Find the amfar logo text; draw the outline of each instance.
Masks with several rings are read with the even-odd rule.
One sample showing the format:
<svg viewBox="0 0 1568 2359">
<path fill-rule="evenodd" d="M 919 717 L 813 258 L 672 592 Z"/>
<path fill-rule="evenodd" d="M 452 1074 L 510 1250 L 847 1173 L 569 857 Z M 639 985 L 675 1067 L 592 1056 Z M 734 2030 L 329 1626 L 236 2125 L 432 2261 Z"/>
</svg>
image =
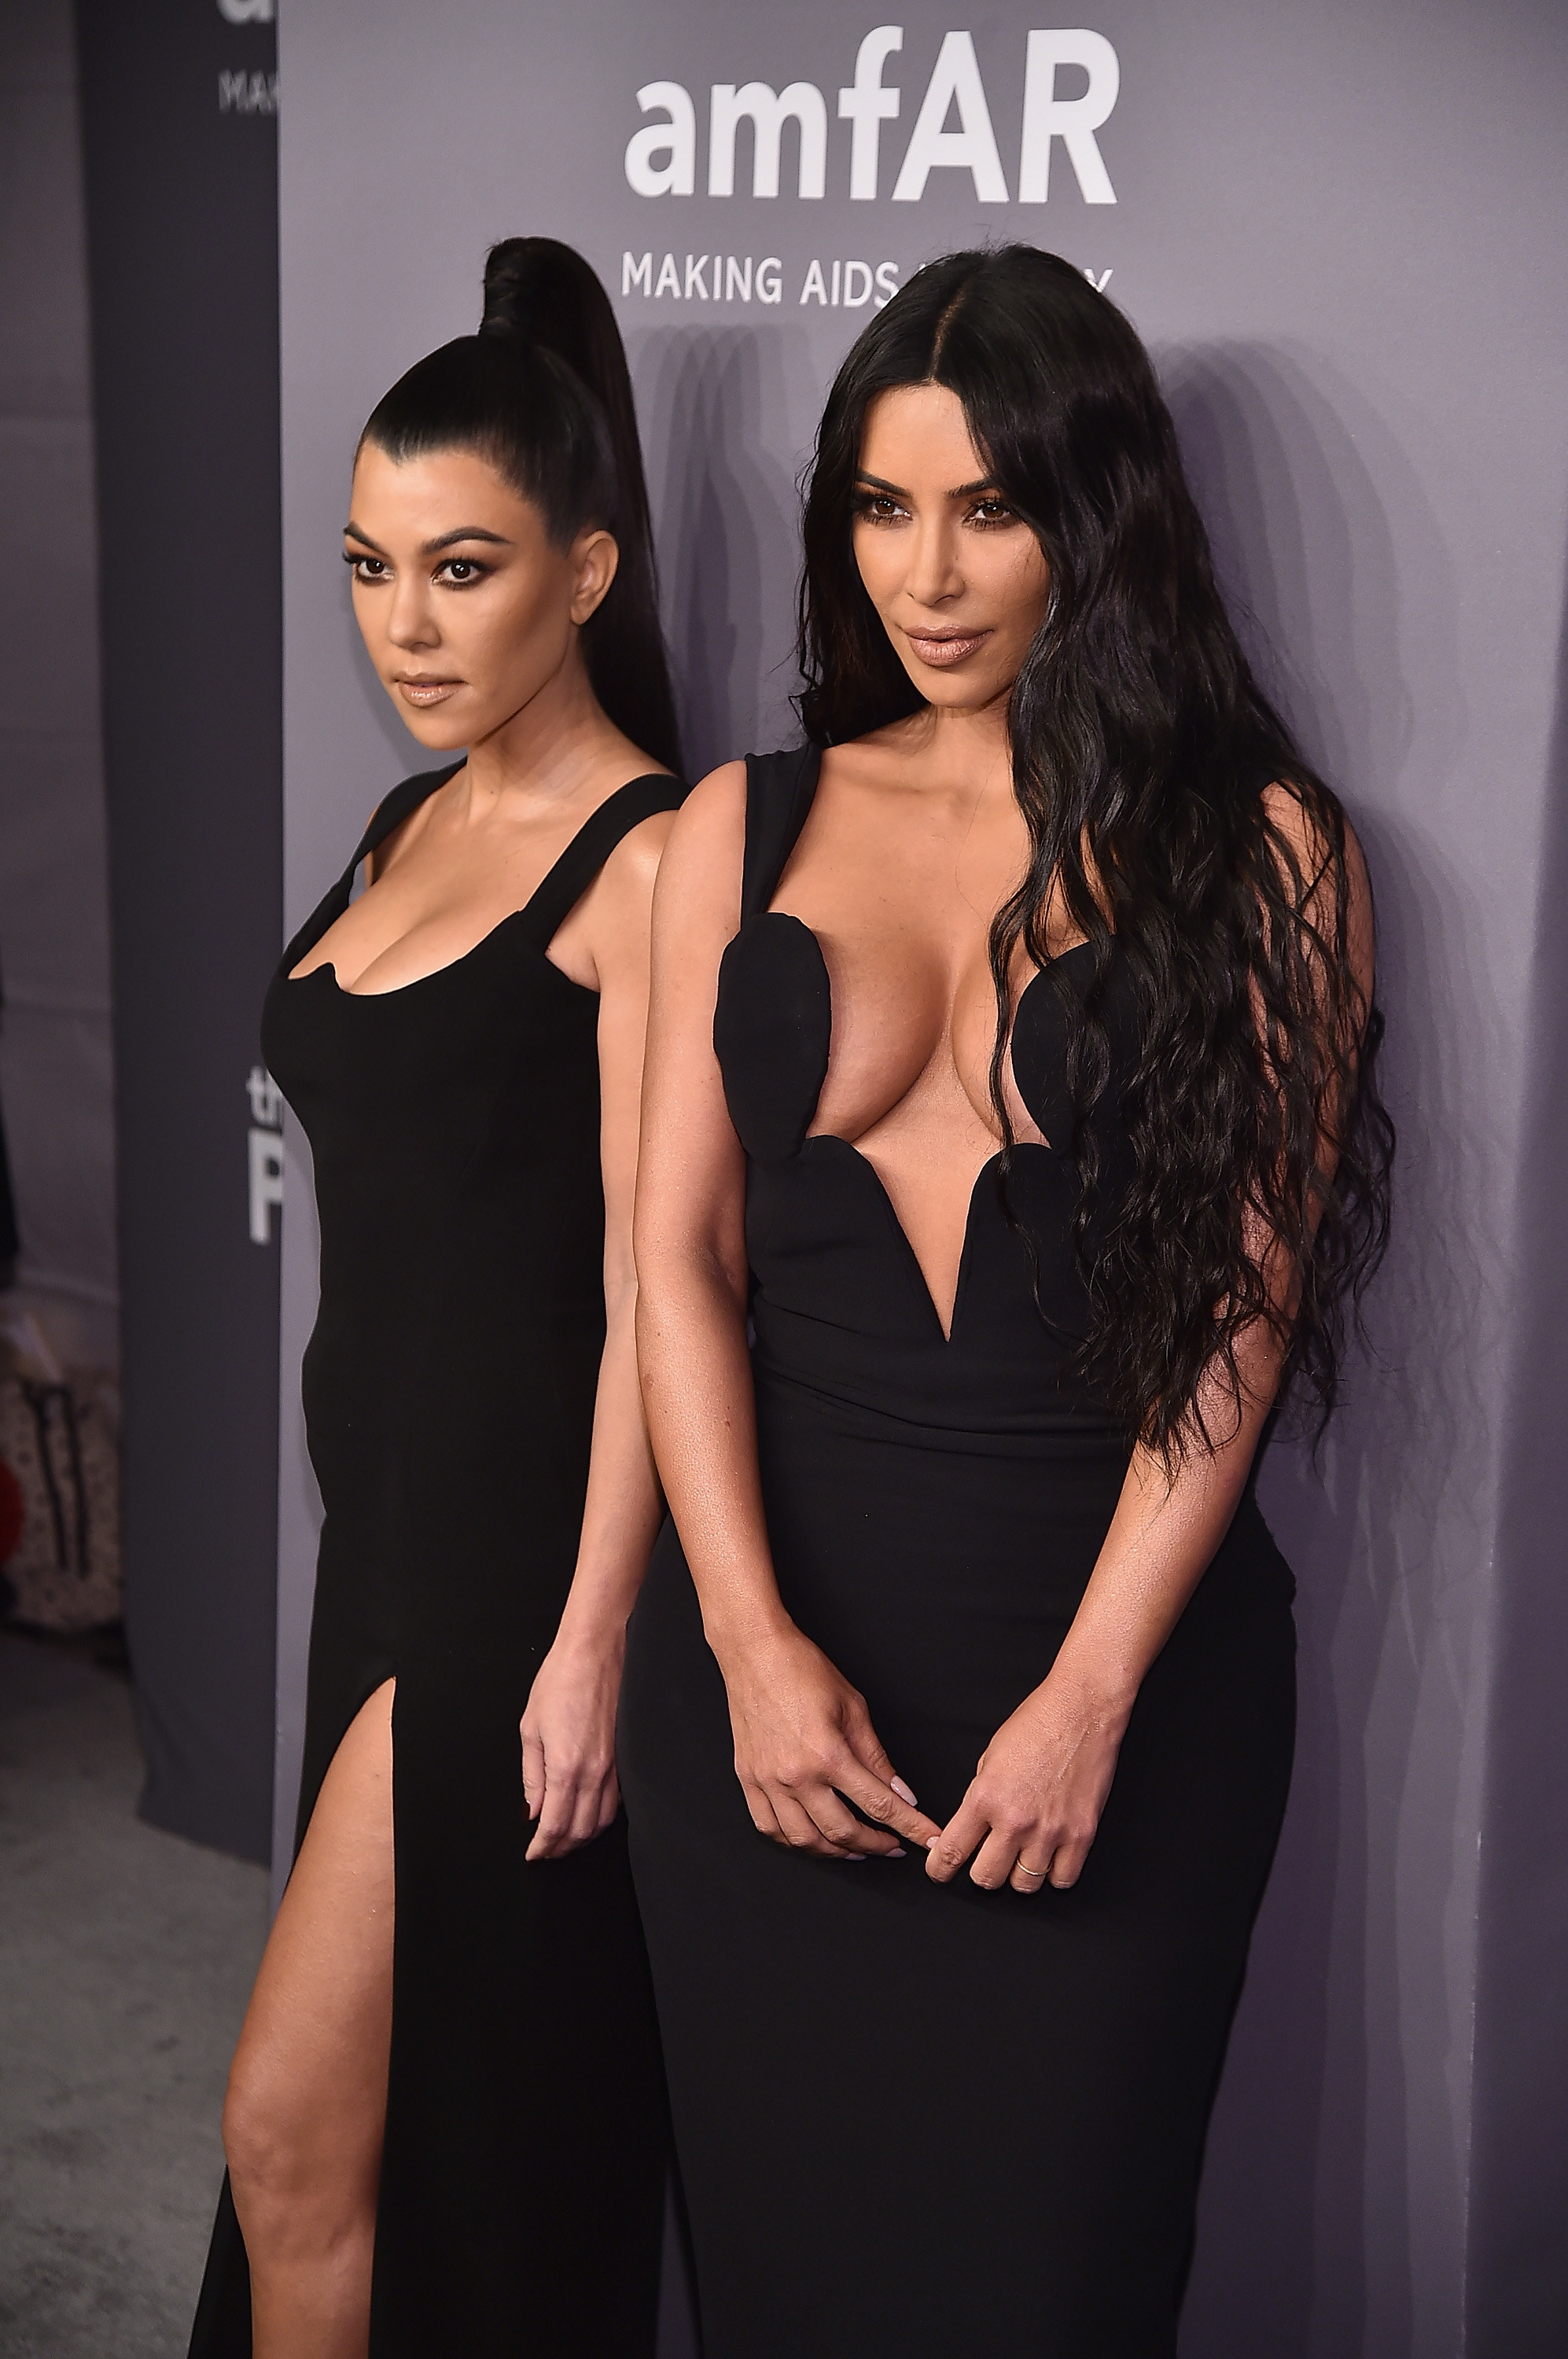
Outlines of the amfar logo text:
<svg viewBox="0 0 1568 2359">
<path fill-rule="evenodd" d="M 1060 139 L 1086 203 L 1111 204 L 1117 201 L 1094 136 L 1115 108 L 1119 87 L 1119 60 L 1110 42 L 1094 30 L 1039 28 L 1027 33 L 1022 131 L 1017 179 L 1018 202 L 1047 201 L 1053 147 Z M 1006 203 L 1010 195 L 972 35 L 967 29 L 946 32 L 891 190 L 893 201 L 919 202 L 932 170 L 968 170 L 979 201 Z M 710 90 L 706 193 L 720 198 L 735 194 L 736 137 L 742 121 L 751 125 L 753 197 L 778 198 L 784 125 L 792 122 L 798 133 L 798 195 L 806 201 L 825 196 L 829 117 L 823 92 L 811 82 L 794 81 L 780 90 L 755 82 L 713 84 Z M 636 93 L 643 114 L 663 114 L 633 135 L 624 158 L 628 183 L 641 196 L 691 195 L 695 188 L 698 146 L 696 104 L 684 84 L 655 80 Z M 887 60 L 903 47 L 903 27 L 885 24 L 860 41 L 853 84 L 838 92 L 838 116 L 851 124 L 848 196 L 872 201 L 878 194 L 882 125 L 899 118 L 903 92 L 882 82 Z M 1069 97 L 1055 94 L 1058 67 L 1078 67 L 1087 77 L 1087 88 Z"/>
</svg>

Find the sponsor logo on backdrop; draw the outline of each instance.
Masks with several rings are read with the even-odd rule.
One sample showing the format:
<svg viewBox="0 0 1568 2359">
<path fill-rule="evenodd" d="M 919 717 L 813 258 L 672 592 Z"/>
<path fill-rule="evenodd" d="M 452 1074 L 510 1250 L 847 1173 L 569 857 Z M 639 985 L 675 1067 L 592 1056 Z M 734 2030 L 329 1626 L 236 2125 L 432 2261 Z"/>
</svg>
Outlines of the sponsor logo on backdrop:
<svg viewBox="0 0 1568 2359">
<path fill-rule="evenodd" d="M 1044 204 L 1050 198 L 1053 161 L 1059 146 L 1085 204 L 1117 202 L 1096 136 L 1116 108 L 1120 68 L 1114 46 L 1096 30 L 1040 27 L 1023 35 L 1023 120 L 1010 187 L 973 36 L 966 28 L 947 30 L 900 153 L 888 126 L 902 121 L 905 91 L 885 78 L 905 41 L 902 27 L 885 24 L 867 32 L 859 44 L 852 82 L 837 91 L 837 117 L 852 126 L 847 147 L 839 142 L 832 168 L 835 191 L 855 201 L 875 201 L 887 180 L 893 203 L 919 203 L 937 174 L 968 174 L 975 200 L 994 203 Z M 635 193 L 646 199 L 695 194 L 701 161 L 708 197 L 735 195 L 743 125 L 749 136 L 752 197 L 776 201 L 785 190 L 785 132 L 791 133 L 794 195 L 802 201 L 822 201 L 829 187 L 829 112 L 822 87 L 801 79 L 785 84 L 715 82 L 707 91 L 706 141 L 699 138 L 699 97 L 674 80 L 653 80 L 636 92 L 640 113 L 653 118 L 632 135 L 625 152 L 626 179 Z M 1058 96 L 1058 76 L 1064 69 L 1083 74 L 1083 88 Z"/>
<path fill-rule="evenodd" d="M 277 71 L 243 69 L 218 72 L 218 107 L 220 114 L 272 117 L 278 114 L 278 79 Z M 227 25 L 270 27 L 276 19 L 276 0 L 216 0 L 217 13 Z"/>
<path fill-rule="evenodd" d="M 234 71 L 220 71 L 218 77 L 218 101 L 220 112 L 245 114 L 277 115 L 278 95 L 278 76 L 277 72 L 241 70 Z"/>
<path fill-rule="evenodd" d="M 285 1145 L 281 1131 L 283 1099 L 278 1086 L 263 1065 L 252 1066 L 245 1082 L 252 1121 L 248 1133 L 248 1225 L 251 1243 L 268 1245 L 273 1239 L 272 1209 L 283 1207 L 285 1190 Z"/>
</svg>

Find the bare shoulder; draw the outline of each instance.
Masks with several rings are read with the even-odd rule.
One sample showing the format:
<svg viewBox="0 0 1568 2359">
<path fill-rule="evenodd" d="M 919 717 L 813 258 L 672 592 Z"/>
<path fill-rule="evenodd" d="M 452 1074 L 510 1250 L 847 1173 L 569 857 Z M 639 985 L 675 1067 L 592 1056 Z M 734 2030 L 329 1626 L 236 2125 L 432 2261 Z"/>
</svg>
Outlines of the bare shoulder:
<svg viewBox="0 0 1568 2359">
<path fill-rule="evenodd" d="M 611 850 L 601 874 L 605 892 L 622 905 L 636 903 L 649 906 L 659 866 L 677 815 L 674 810 L 654 811 L 626 831 Z"/>
<path fill-rule="evenodd" d="M 609 989 L 615 976 L 646 975 L 655 887 L 676 814 L 672 810 L 654 811 L 626 830 L 611 849 L 580 908 L 583 937 L 598 973 L 600 989 Z"/>
<path fill-rule="evenodd" d="M 1361 843 L 1347 815 L 1335 799 L 1310 793 L 1292 781 L 1275 781 L 1263 789 L 1263 807 L 1283 866 L 1291 869 L 1292 896 L 1315 928 L 1332 940 L 1343 918 L 1345 945 L 1357 980 L 1369 991 L 1372 973 L 1374 920 L 1371 882 Z"/>
<path fill-rule="evenodd" d="M 1367 873 L 1361 845 L 1350 821 L 1335 799 L 1310 793 L 1292 780 L 1276 780 L 1263 788 L 1262 800 L 1271 832 L 1291 853 L 1310 891 L 1320 886 L 1334 872 L 1336 851 L 1343 853 L 1348 889 L 1352 897 L 1368 889 Z"/>
<path fill-rule="evenodd" d="M 726 762 L 705 775 L 688 794 L 676 819 L 677 849 L 690 858 L 694 848 L 724 846 L 734 839 L 744 840 L 746 791 L 746 765 L 743 759 Z"/>
<path fill-rule="evenodd" d="M 675 905 L 677 931 L 687 938 L 725 925 L 732 933 L 738 920 L 745 823 L 746 774 L 744 763 L 736 761 L 712 773 L 689 792 L 679 810 L 656 813 L 627 832 L 607 859 L 585 908 L 603 934 L 603 958 L 613 961 L 638 939 L 646 945 L 651 911 Z"/>
<path fill-rule="evenodd" d="M 1270 829 L 1287 843 L 1299 860 L 1317 867 L 1330 848 L 1326 822 L 1329 815 L 1317 797 L 1293 779 L 1276 779 L 1263 788 L 1261 798 Z M 1337 817 L 1338 806 L 1330 806 Z"/>
<path fill-rule="evenodd" d="M 739 920 L 746 804 L 746 770 L 745 761 L 731 761 L 708 773 L 691 791 L 675 820 L 660 876 L 660 907 L 677 906 L 687 914 L 727 924 L 732 933 Z"/>
</svg>

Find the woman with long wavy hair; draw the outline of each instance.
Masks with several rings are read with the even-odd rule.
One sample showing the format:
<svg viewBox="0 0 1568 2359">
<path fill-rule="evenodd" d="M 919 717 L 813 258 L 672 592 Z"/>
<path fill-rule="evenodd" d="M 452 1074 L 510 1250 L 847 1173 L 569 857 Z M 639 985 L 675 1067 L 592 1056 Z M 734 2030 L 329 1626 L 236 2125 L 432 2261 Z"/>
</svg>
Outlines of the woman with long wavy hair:
<svg viewBox="0 0 1568 2359">
<path fill-rule="evenodd" d="M 1020 246 L 932 263 L 866 329 L 829 395 L 806 499 L 800 749 L 714 771 L 678 819 L 659 882 L 637 1234 L 643 1396 L 672 1513 L 633 1622 L 620 1731 L 636 1875 L 654 1970 L 710 2359 L 1170 2358 L 1191 2245 L 1203 2135 L 1290 1782 L 1294 1707 L 1293 1585 L 1253 1496 L 1257 1446 L 1287 1381 L 1326 1413 L 1338 1386 L 1345 1321 L 1385 1235 L 1388 1133 L 1373 1086 L 1372 914 L 1367 874 L 1344 813 L 1256 686 L 1226 616 L 1153 369 L 1127 320 L 1064 261 Z"/>
<path fill-rule="evenodd" d="M 223 2118 L 229 2168 L 191 2344 L 192 2359 L 509 2359 L 518 2352 L 652 2359 L 669 2135 L 656 2018 L 618 1805 L 613 1734 L 626 1619 L 662 1512 L 637 1387 L 631 1231 L 653 880 L 681 786 L 632 389 L 610 301 L 586 261 L 557 241 L 527 237 L 491 251 L 482 327 L 419 360 L 376 406 L 356 450 L 343 552 L 365 647 L 403 722 L 436 764 L 392 790 L 341 875 L 283 954 L 263 1012 L 265 1054 L 310 1140 L 321 1240 L 321 1309 L 302 1371 L 308 1439 L 326 1508 L 314 1599 L 298 1851 L 242 2031 Z"/>
</svg>

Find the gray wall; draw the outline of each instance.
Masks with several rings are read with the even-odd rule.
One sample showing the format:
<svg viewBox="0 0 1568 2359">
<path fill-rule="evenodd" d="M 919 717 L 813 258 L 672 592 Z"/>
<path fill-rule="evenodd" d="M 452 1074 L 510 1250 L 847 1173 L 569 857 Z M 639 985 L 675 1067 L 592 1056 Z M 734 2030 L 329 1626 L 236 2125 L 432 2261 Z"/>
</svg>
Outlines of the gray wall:
<svg viewBox="0 0 1568 2359">
<path fill-rule="evenodd" d="M 0 959 L 6 1005 L 0 1041 L 0 1084 L 22 1235 L 16 1306 L 35 1309 L 61 1356 L 111 1365 L 118 1353 L 105 825 L 100 729 L 92 397 L 75 53 L 71 0 L 30 0 L 8 16 L 0 58 L 0 643 L 5 647 L 8 692 L 0 706 Z"/>
<path fill-rule="evenodd" d="M 371 804 L 417 758 L 360 659 L 334 547 L 355 433 L 376 396 L 416 355 L 473 324 L 486 241 L 525 229 L 578 243 L 615 292 L 637 375 L 691 748 L 698 765 L 781 738 L 796 541 L 793 486 L 831 371 L 867 312 L 800 302 L 811 261 L 916 264 L 958 242 L 1021 235 L 1103 275 L 1159 357 L 1230 586 L 1308 746 L 1344 790 L 1369 849 L 1379 895 L 1389 1095 L 1402 1134 L 1398 1241 L 1371 1312 L 1377 1349 L 1315 1473 L 1299 1447 L 1278 1443 L 1264 1475 L 1267 1505 L 1301 1578 L 1302 1729 L 1293 1803 L 1216 2119 L 1184 2349 L 1188 2359 L 1526 2358 L 1560 2349 L 1568 2307 L 1555 2133 L 1568 2100 L 1568 2056 L 1513 2001 L 1529 1961 L 1561 1954 L 1568 1901 L 1538 1847 L 1564 1766 L 1548 1680 L 1567 1636 L 1554 1498 L 1562 1294 L 1553 1213 L 1567 983 L 1553 948 L 1563 839 L 1552 798 L 1568 516 L 1568 342 L 1560 299 L 1568 25 L 1554 0 L 1102 0 L 1091 19 L 1119 57 L 1121 92 L 1097 139 L 1116 201 L 1088 203 L 1059 143 L 1045 205 L 1017 201 L 1027 12 L 1015 5 L 968 15 L 1008 200 L 977 198 L 969 172 L 939 168 L 918 202 L 890 194 L 948 20 L 921 0 L 882 80 L 903 92 L 874 201 L 854 201 L 837 95 L 874 21 L 814 0 L 738 17 L 712 0 L 640 8 L 587 0 L 571 15 L 485 0 L 293 0 L 281 32 L 286 622 L 286 908 L 296 922 L 340 865 Z M 280 1813 L 293 1777 L 314 1537 L 295 1376 L 311 1311 L 314 1247 L 304 1189 L 293 1173 L 285 1239 L 280 1596 Z M 757 79 L 825 92 L 826 195 L 800 196 L 791 129 L 779 197 L 753 196 L 746 134 L 733 197 L 707 194 L 709 85 Z M 696 102 L 694 193 L 638 195 L 623 168 L 640 86 L 679 82 Z M 780 260 L 779 305 L 621 290 L 623 263 L 713 253 Z"/>
</svg>

